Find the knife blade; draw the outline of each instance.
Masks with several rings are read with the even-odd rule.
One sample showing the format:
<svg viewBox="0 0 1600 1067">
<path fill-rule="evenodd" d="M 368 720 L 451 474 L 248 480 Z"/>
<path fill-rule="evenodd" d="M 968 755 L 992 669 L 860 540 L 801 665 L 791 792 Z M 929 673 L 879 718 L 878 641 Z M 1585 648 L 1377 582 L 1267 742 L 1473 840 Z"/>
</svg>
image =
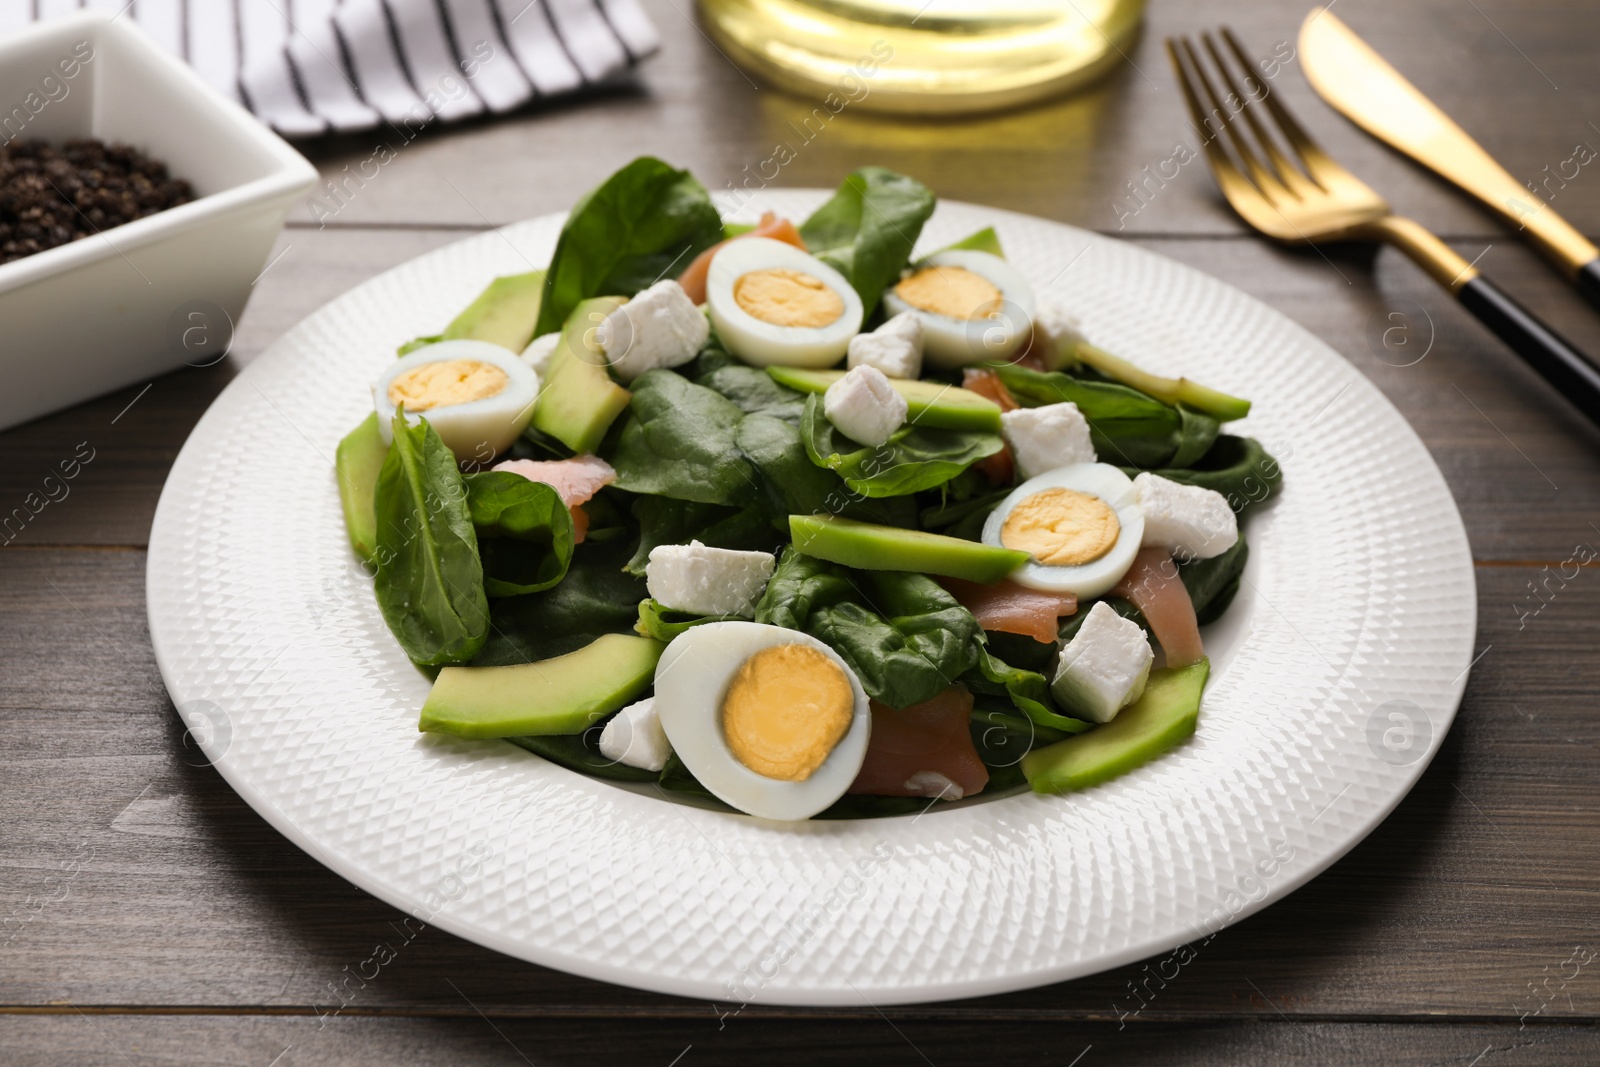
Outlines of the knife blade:
<svg viewBox="0 0 1600 1067">
<path fill-rule="evenodd" d="M 1326 102 L 1371 134 L 1462 188 L 1527 236 L 1555 262 L 1590 302 L 1600 308 L 1600 249 L 1558 215 L 1545 199 L 1510 175 L 1476 141 L 1332 13 L 1318 6 L 1308 14 L 1299 34 L 1300 57 L 1309 83 Z"/>
</svg>

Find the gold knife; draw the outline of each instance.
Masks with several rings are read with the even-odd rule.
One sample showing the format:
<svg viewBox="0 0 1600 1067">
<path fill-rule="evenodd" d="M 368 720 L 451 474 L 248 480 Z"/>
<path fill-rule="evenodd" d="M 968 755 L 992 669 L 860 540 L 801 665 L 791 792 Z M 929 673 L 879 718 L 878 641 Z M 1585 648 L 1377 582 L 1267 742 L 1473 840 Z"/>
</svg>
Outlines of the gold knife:
<svg viewBox="0 0 1600 1067">
<path fill-rule="evenodd" d="M 1589 301 L 1600 307 L 1600 249 L 1558 215 L 1539 194 L 1516 180 L 1461 128 L 1334 15 L 1319 6 L 1309 13 L 1299 34 L 1300 57 L 1308 80 L 1326 102 L 1371 134 L 1464 189 L 1531 238 L 1563 271 Z"/>
</svg>

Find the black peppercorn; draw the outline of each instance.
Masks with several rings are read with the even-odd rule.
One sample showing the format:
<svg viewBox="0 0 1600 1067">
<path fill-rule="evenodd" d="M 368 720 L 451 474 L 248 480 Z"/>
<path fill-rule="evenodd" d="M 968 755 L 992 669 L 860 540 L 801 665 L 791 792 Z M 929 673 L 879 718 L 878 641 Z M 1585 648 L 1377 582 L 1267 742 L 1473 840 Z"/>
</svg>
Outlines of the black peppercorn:
<svg viewBox="0 0 1600 1067">
<path fill-rule="evenodd" d="M 59 147 L 36 140 L 0 146 L 0 263 L 8 262 L 94 234 L 193 200 L 195 192 L 186 180 L 170 177 L 165 164 L 128 145 L 108 145 L 97 139 L 73 140 Z"/>
</svg>

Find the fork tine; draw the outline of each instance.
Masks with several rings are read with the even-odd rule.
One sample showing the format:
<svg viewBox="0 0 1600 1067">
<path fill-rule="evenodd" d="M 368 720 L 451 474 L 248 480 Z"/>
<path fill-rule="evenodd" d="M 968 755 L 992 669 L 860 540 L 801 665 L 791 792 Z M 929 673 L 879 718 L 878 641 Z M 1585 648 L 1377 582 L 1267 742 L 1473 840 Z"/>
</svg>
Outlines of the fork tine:
<svg viewBox="0 0 1600 1067">
<path fill-rule="evenodd" d="M 1310 137 L 1269 87 L 1254 78 L 1252 61 L 1239 40 L 1225 25 L 1220 32 L 1240 65 L 1250 72 L 1249 78 L 1263 89 L 1261 99 L 1274 118 L 1280 130 L 1310 177 L 1325 189 L 1354 179 L 1350 172 L 1327 155 Z"/>
<path fill-rule="evenodd" d="M 1186 38 L 1167 38 L 1165 44 L 1169 59 L 1177 76 L 1178 83 L 1210 166 L 1224 196 L 1238 208 L 1241 197 L 1266 207 L 1266 200 L 1238 169 L 1215 136 L 1207 136 L 1206 116 L 1184 60 L 1184 51 L 1189 50 L 1189 63 L 1193 65 L 1193 55 Z"/>
<path fill-rule="evenodd" d="M 1254 104 L 1265 100 L 1267 93 L 1265 85 L 1256 77 L 1250 63 L 1241 61 L 1247 92 L 1241 92 L 1230 71 L 1229 65 L 1210 32 L 1203 32 L 1200 38 L 1216 66 L 1222 81 L 1228 92 L 1242 101 L 1241 112 L 1278 178 L 1294 197 L 1302 200 L 1318 191 L 1309 177 L 1287 159 L 1258 117 L 1259 109 Z"/>
<path fill-rule="evenodd" d="M 1223 104 L 1197 52 L 1188 40 L 1184 39 L 1181 46 L 1211 106 L 1210 114 L 1221 118 L 1220 125 L 1243 164 L 1253 183 L 1270 203 L 1294 197 L 1285 186 L 1266 171 L 1240 130 L 1239 124 L 1231 120 L 1238 114 Z M 1240 100 L 1240 111 L 1244 111 L 1244 101 Z M 1206 131 L 1197 131 L 1204 137 Z"/>
</svg>

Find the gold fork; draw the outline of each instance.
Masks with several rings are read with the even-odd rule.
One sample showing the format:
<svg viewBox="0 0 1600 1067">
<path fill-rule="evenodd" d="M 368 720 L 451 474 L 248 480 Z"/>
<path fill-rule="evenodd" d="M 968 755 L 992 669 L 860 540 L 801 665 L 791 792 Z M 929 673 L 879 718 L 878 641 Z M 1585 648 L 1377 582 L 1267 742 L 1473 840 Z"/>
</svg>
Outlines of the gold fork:
<svg viewBox="0 0 1600 1067">
<path fill-rule="evenodd" d="M 1166 40 L 1167 50 L 1214 176 L 1225 198 L 1248 224 L 1269 237 L 1290 244 L 1310 244 L 1339 241 L 1383 241 L 1403 251 L 1595 423 L 1600 425 L 1600 372 L 1588 358 L 1486 278 L 1478 270 L 1419 223 L 1393 213 L 1386 200 L 1320 149 L 1255 72 L 1255 66 L 1233 33 L 1224 27 L 1220 33 L 1241 73 L 1245 91 L 1241 92 L 1227 57 L 1209 32 L 1200 37 L 1226 95 L 1219 95 L 1200 53 L 1187 38 Z M 1271 125 L 1293 155 L 1292 161 L 1268 132 Z M 1225 135 L 1234 155 L 1222 144 Z"/>
</svg>

